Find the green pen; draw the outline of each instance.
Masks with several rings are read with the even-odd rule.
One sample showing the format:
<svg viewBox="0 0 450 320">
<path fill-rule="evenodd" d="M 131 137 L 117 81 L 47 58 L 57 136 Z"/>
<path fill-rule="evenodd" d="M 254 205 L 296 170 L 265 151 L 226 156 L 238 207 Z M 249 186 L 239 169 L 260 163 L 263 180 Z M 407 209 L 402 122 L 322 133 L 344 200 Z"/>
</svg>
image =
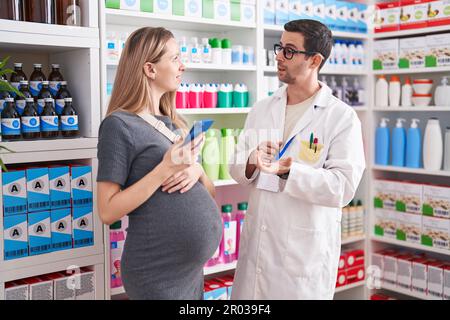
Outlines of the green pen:
<svg viewBox="0 0 450 320">
<path fill-rule="evenodd" d="M 310 138 L 310 149 L 312 149 L 312 145 L 314 140 L 314 136 L 313 133 L 311 133 Z"/>
</svg>

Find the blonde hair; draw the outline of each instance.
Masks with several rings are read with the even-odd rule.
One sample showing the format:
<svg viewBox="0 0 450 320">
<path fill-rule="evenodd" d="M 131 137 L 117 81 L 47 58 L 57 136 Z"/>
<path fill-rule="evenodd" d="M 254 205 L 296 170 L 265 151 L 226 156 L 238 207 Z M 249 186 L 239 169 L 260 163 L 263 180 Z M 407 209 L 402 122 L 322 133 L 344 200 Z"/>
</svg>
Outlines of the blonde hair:
<svg viewBox="0 0 450 320">
<path fill-rule="evenodd" d="M 120 59 L 111 98 L 108 106 L 107 115 L 117 111 L 125 111 L 133 113 L 139 113 L 148 107 L 155 108 L 155 106 L 151 106 L 151 97 L 152 93 L 148 83 L 148 79 L 144 72 L 144 64 L 148 62 L 153 63 L 159 62 L 162 57 L 166 52 L 167 41 L 175 37 L 170 31 L 164 28 L 143 27 L 133 32 L 127 40 Z M 186 122 L 177 113 L 175 109 L 175 101 L 176 91 L 172 92 L 167 92 L 160 98 L 159 110 L 162 114 L 169 117 L 177 128 L 186 133 Z"/>
</svg>

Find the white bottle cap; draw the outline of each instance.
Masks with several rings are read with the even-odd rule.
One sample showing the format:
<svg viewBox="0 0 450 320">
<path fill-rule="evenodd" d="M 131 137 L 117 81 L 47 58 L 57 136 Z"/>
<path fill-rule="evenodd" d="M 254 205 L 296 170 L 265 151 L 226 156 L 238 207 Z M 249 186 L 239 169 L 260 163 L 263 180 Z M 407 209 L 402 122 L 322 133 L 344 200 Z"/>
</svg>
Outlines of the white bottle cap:
<svg viewBox="0 0 450 320">
<path fill-rule="evenodd" d="M 14 98 L 5 98 L 5 101 L 8 102 L 14 102 Z"/>
<path fill-rule="evenodd" d="M 34 99 L 32 98 L 26 98 L 26 102 L 34 102 Z"/>
<path fill-rule="evenodd" d="M 418 123 L 421 121 L 418 119 L 412 119 L 411 128 L 418 128 Z"/>
<path fill-rule="evenodd" d="M 204 45 L 208 45 L 209 43 L 209 39 L 207 38 L 202 38 L 202 44 Z"/>
<path fill-rule="evenodd" d="M 22 68 L 23 64 L 24 63 L 14 63 L 14 67 Z"/>
<path fill-rule="evenodd" d="M 52 68 L 55 69 L 59 69 L 60 67 L 60 65 L 58 64 L 52 64 Z"/>
<path fill-rule="evenodd" d="M 387 127 L 387 122 L 388 122 L 391 120 L 387 118 L 382 118 L 381 120 L 380 127 Z"/>
<path fill-rule="evenodd" d="M 33 64 L 34 68 L 42 68 L 42 64 L 34 64 L 34 66 Z"/>
<path fill-rule="evenodd" d="M 54 101 L 54 99 L 52 98 L 46 98 L 45 101 L 46 103 L 49 102 L 53 103 Z"/>
<path fill-rule="evenodd" d="M 67 85 L 67 81 L 61 81 L 61 85 L 65 85 L 66 86 Z"/>
<path fill-rule="evenodd" d="M 49 81 L 42 81 L 42 84 L 45 85 L 49 85 Z"/>
<path fill-rule="evenodd" d="M 403 127 L 402 123 L 405 122 L 406 122 L 406 120 L 402 118 L 398 118 L 397 121 L 396 126 L 397 128 L 401 128 Z"/>
<path fill-rule="evenodd" d="M 67 97 L 69 98 L 65 98 L 64 101 L 67 102 L 72 102 L 73 100 L 74 99 Z"/>
<path fill-rule="evenodd" d="M 21 82 L 20 80 L 20 84 L 23 85 L 27 85 L 30 83 L 26 80 L 22 80 Z"/>
</svg>

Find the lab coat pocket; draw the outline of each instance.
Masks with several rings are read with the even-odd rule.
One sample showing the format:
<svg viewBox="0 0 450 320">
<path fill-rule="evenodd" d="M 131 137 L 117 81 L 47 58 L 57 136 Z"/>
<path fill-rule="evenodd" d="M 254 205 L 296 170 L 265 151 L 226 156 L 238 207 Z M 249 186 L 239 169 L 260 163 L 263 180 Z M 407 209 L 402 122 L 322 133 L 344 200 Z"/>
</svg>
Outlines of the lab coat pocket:
<svg viewBox="0 0 450 320">
<path fill-rule="evenodd" d="M 312 147 L 310 148 L 311 145 L 309 141 L 305 141 L 303 140 L 301 141 L 300 150 L 298 156 L 299 160 L 300 160 L 309 164 L 312 165 L 318 164 L 320 160 L 324 149 L 324 145 L 322 144 L 312 144 Z"/>
<path fill-rule="evenodd" d="M 285 268 L 290 275 L 294 277 L 309 278 L 313 278 L 318 275 L 327 263 L 327 256 L 326 252 L 327 248 L 327 236 L 325 230 L 310 229 L 301 227 L 291 226 L 288 233 L 288 237 L 287 250 L 285 258 Z"/>
</svg>

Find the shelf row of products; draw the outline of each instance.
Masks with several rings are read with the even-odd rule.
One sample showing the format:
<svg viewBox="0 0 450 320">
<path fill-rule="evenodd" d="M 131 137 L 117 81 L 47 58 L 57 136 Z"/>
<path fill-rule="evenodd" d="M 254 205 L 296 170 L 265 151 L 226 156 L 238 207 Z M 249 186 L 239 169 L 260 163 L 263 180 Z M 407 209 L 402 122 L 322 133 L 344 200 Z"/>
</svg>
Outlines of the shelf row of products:
<svg viewBox="0 0 450 320">
<path fill-rule="evenodd" d="M 361 200 L 354 199 L 348 206 L 342 208 L 341 233 L 341 238 L 344 242 L 347 239 L 364 235 L 365 231 L 364 221 L 365 213 L 364 207 Z"/>
<path fill-rule="evenodd" d="M 374 205 L 375 209 L 374 214 L 375 221 L 374 230 L 374 234 L 378 236 L 384 237 L 440 249 L 450 250 L 450 216 L 449 212 L 450 204 L 450 188 L 442 186 L 428 185 L 403 181 L 383 180 L 376 180 L 374 183 Z"/>
<path fill-rule="evenodd" d="M 371 254 L 371 258 L 372 264 L 376 269 L 372 276 L 376 286 L 381 287 L 385 284 L 403 290 L 422 295 L 428 299 L 439 300 L 450 300 L 450 262 L 429 257 L 423 253 L 419 253 L 406 251 L 399 251 L 391 249 L 385 249 Z"/>
<path fill-rule="evenodd" d="M 338 273 L 336 283 L 336 288 L 352 284 L 358 282 L 365 280 L 365 255 L 364 250 L 357 249 L 357 250 L 352 249 L 350 250 L 343 250 L 340 256 L 338 268 Z"/>
<path fill-rule="evenodd" d="M 112 0 L 105 0 L 106 8 L 143 12 L 152 13 L 162 15 L 212 19 L 225 22 L 230 21 L 250 23 L 255 23 L 256 19 L 256 0 L 134 0 L 130 1 Z"/>
<path fill-rule="evenodd" d="M 373 70 L 384 70 L 389 71 L 399 69 L 408 69 L 441 67 L 450 66 L 450 33 L 445 33 L 416 37 L 373 41 Z"/>
</svg>

